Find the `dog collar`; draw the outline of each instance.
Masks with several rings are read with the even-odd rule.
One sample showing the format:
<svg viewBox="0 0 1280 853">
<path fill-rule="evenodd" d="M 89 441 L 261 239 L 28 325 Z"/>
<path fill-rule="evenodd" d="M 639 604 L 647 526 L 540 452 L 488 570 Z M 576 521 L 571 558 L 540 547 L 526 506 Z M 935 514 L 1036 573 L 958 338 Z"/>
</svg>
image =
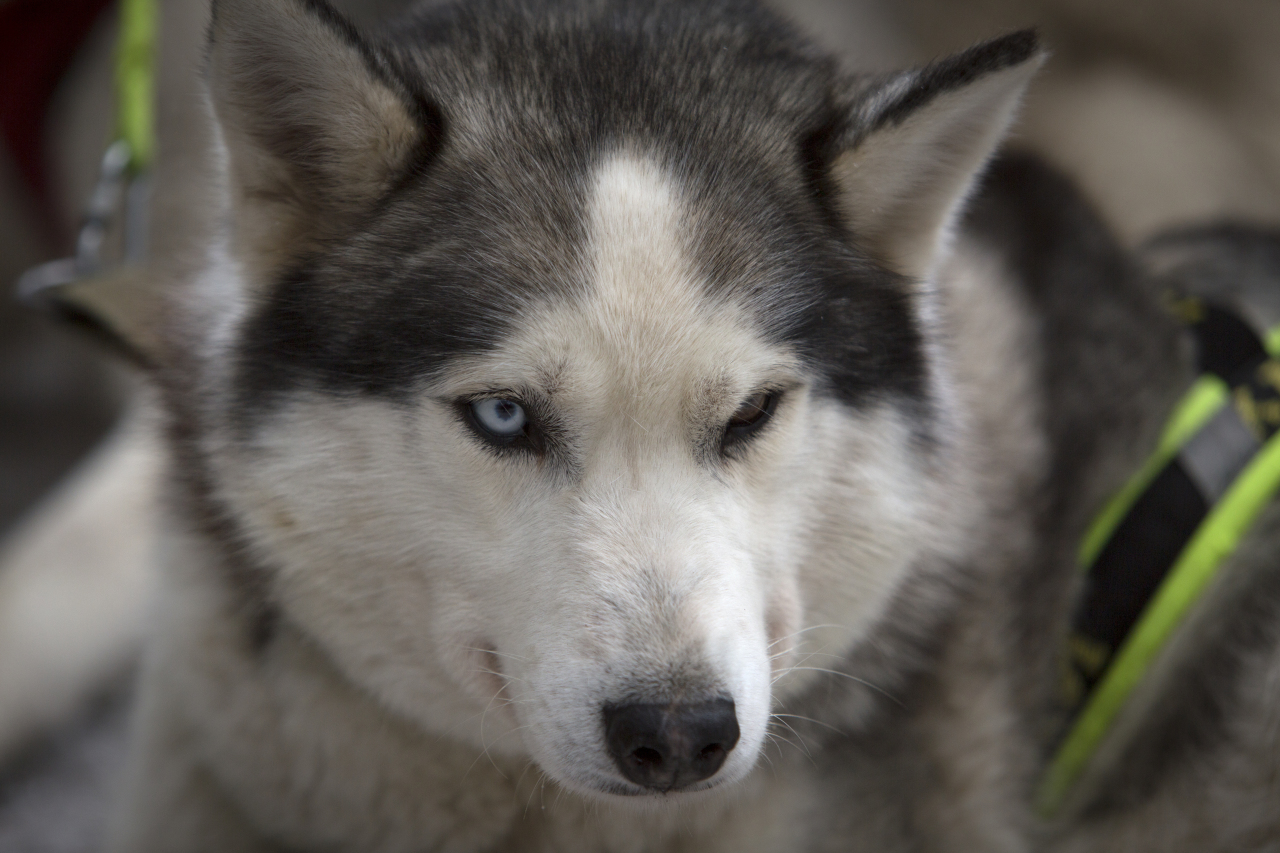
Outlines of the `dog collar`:
<svg viewBox="0 0 1280 853">
<path fill-rule="evenodd" d="M 1084 593 L 1068 639 L 1063 689 L 1070 716 L 1037 795 L 1039 812 L 1047 818 L 1056 815 L 1147 670 L 1280 485 L 1280 327 L 1274 328 L 1263 342 L 1235 313 L 1197 298 L 1176 298 L 1171 306 L 1196 337 L 1202 374 L 1174 410 L 1156 449 L 1135 476 L 1108 502 L 1085 534 L 1078 557 L 1086 576 Z"/>
</svg>

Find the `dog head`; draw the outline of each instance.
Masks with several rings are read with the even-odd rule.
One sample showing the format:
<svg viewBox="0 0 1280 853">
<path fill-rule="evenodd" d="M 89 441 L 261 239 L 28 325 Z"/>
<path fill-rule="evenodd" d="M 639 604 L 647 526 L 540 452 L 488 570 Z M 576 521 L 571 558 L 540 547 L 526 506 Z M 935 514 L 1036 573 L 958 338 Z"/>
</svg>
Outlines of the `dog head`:
<svg viewBox="0 0 1280 853">
<path fill-rule="evenodd" d="M 218 0 L 211 30 L 209 80 L 229 177 L 228 230 L 206 283 L 200 402 L 212 488 L 269 578 L 270 596 L 288 620 L 313 637 L 351 681 L 423 728 L 533 759 L 566 788 L 602 797 L 686 797 L 745 777 L 757 762 L 776 702 L 806 684 L 796 656 L 816 637 L 840 652 L 864 639 L 921 556 L 936 543 L 951 416 L 930 337 L 930 280 L 969 185 L 1001 135 L 1040 53 L 1031 34 L 1014 34 L 919 71 L 848 81 L 775 18 L 747 4 L 550 4 L 539 12 L 498 0 L 420 12 L 383 41 L 368 40 L 314 0 Z"/>
</svg>

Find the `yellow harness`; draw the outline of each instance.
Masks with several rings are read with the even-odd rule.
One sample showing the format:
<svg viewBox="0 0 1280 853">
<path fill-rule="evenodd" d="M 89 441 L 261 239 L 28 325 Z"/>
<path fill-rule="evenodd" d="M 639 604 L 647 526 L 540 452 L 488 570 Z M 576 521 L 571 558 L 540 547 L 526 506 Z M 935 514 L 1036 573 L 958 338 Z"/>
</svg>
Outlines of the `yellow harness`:
<svg viewBox="0 0 1280 853">
<path fill-rule="evenodd" d="M 1203 373 L 1174 410 L 1157 447 L 1138 473 L 1110 500 L 1087 531 L 1078 555 L 1087 587 L 1068 642 L 1064 697 L 1073 713 L 1042 782 L 1036 805 L 1044 818 L 1057 814 L 1124 706 L 1165 645 L 1280 486 L 1280 326 L 1261 341 L 1243 321 L 1221 307 L 1193 298 L 1175 299 L 1173 308 L 1197 336 Z"/>
</svg>

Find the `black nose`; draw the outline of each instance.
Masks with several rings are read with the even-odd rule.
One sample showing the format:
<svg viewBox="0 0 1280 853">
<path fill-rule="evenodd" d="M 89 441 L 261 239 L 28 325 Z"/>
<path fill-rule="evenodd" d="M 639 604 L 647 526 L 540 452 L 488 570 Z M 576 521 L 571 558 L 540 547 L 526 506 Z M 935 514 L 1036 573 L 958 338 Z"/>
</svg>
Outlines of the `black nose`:
<svg viewBox="0 0 1280 853">
<path fill-rule="evenodd" d="M 734 702 L 726 698 L 697 703 L 608 705 L 604 710 L 606 746 L 624 776 L 636 784 L 662 791 L 678 789 L 710 777 L 718 771 L 740 736 Z"/>
</svg>

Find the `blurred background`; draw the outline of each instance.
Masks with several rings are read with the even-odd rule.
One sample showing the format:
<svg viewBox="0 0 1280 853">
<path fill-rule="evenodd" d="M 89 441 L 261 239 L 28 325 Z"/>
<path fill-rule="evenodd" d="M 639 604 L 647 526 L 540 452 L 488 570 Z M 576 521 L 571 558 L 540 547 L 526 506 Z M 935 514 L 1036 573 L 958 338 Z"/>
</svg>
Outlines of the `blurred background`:
<svg viewBox="0 0 1280 853">
<path fill-rule="evenodd" d="M 0 0 L 0 851 L 90 851 L 103 819 L 105 797 L 118 773 L 129 672 L 136 653 L 149 574 L 147 520 L 159 476 L 145 390 L 132 370 L 89 339 L 11 298 L 12 285 L 24 268 L 72 253 L 80 219 L 114 128 L 112 69 L 118 10 L 113 0 Z M 773 4 L 856 71 L 877 71 L 922 62 L 1018 27 L 1037 26 L 1054 54 L 1030 93 L 1012 144 L 1036 149 L 1075 177 L 1125 241 L 1133 245 L 1166 226 L 1223 219 L 1280 223 L 1280 3 L 1263 0 L 773 0 Z M 198 74 L 208 0 L 160 0 L 157 111 L 158 154 L 153 171 L 148 287 L 173 286 L 191 274 L 209 224 L 207 177 L 209 128 Z M 362 27 L 374 28 L 405 0 L 342 0 L 336 3 Z M 72 634 L 93 639 L 68 663 L 62 639 Z M 91 588 L 93 608 L 70 602 Z"/>
</svg>

